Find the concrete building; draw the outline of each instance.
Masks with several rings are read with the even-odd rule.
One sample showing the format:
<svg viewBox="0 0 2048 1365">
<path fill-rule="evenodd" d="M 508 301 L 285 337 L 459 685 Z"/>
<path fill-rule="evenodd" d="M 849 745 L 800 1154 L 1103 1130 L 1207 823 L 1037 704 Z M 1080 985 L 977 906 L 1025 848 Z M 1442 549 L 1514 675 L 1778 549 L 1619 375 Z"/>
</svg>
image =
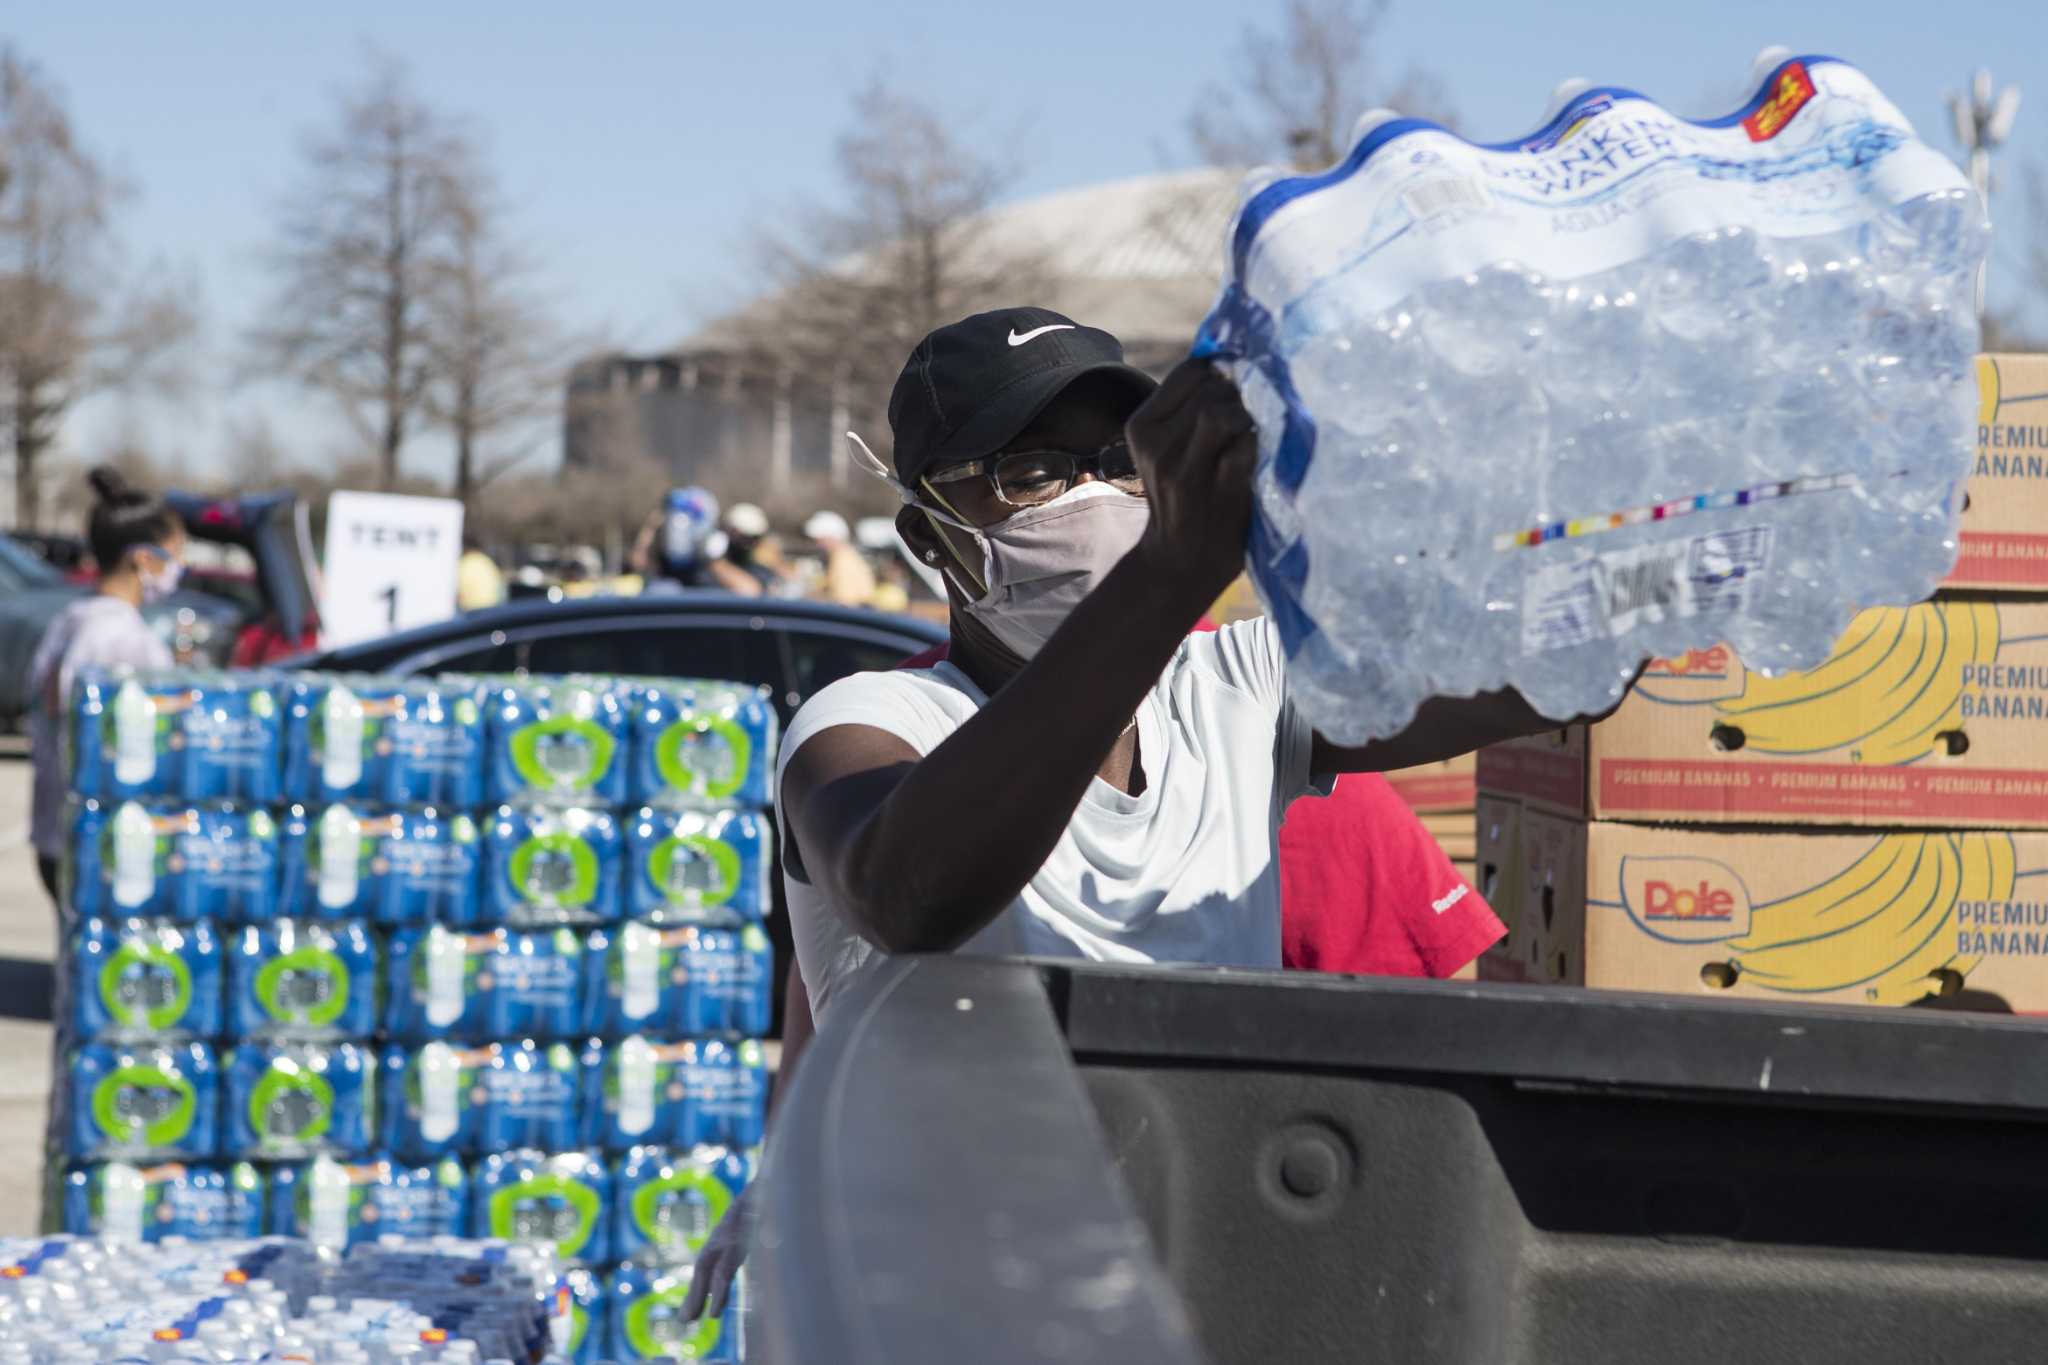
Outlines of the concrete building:
<svg viewBox="0 0 2048 1365">
<path fill-rule="evenodd" d="M 564 457 L 571 466 L 602 466 L 613 453 L 654 457 L 681 483 L 717 478 L 718 471 L 764 471 L 768 491 L 785 489 L 795 476 L 829 473 L 836 483 L 851 477 L 841 438 L 852 413 L 879 411 L 888 394 L 857 395 L 835 388 L 829 377 L 797 374 L 763 358 L 742 340 L 762 303 L 720 319 L 663 355 L 599 355 L 578 366 L 569 382 Z M 1183 355 L 1217 292 L 1225 226 L 1235 204 L 1235 173 L 1203 170 L 1146 176 L 1054 193 L 991 210 L 977 226 L 971 250 L 998 273 L 1001 261 L 1033 259 L 1042 282 L 1030 298 L 989 298 L 976 306 L 1033 303 L 1117 333 L 1134 363 L 1161 373 Z"/>
</svg>

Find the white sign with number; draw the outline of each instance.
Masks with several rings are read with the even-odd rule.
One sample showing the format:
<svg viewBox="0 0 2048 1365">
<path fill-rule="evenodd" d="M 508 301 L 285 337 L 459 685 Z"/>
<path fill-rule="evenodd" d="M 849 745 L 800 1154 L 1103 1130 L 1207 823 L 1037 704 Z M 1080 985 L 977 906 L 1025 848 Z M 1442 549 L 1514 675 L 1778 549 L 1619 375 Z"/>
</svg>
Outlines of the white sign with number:
<svg viewBox="0 0 2048 1365">
<path fill-rule="evenodd" d="M 443 620 L 454 614 L 464 506 L 456 500 L 342 491 L 330 496 L 326 532 L 321 616 L 323 641 L 330 646 L 344 645 Z"/>
</svg>

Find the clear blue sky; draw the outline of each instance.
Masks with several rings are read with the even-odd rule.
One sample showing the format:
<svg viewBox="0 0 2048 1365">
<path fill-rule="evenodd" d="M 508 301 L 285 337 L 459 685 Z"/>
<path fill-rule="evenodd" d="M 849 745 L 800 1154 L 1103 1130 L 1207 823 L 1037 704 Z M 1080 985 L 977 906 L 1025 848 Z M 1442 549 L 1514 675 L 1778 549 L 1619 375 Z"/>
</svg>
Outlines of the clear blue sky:
<svg viewBox="0 0 2048 1365">
<path fill-rule="evenodd" d="M 832 188 L 830 150 L 852 94 L 873 70 L 996 137 L 1021 127 L 1019 195 L 1155 170 L 1186 160 L 1183 121 L 1199 89 L 1227 77 L 1242 25 L 1278 16 L 1280 0 L 1042 0 L 1028 7 L 919 0 L 867 3 L 616 0 L 600 4 L 348 2 L 316 5 L 12 1 L 0 30 L 62 85 L 81 134 L 136 188 L 119 226 L 128 259 L 192 272 L 204 304 L 203 393 L 177 410 L 105 399 L 89 407 L 66 433 L 73 454 L 127 427 L 196 463 L 215 459 L 227 420 L 263 413 L 298 458 L 315 461 L 339 445 L 339 429 L 312 400 L 266 386 L 230 389 L 225 381 L 237 340 L 266 298 L 260 258 L 272 206 L 293 175 L 298 134 L 327 115 L 334 90 L 357 73 L 366 41 L 403 57 L 430 98 L 472 121 L 496 159 L 566 322 L 636 347 L 662 347 L 749 292 L 748 227 Z M 1862 65 L 1937 147 L 1952 148 L 1941 97 L 1983 63 L 2029 90 L 2006 166 L 2003 256 L 2019 234 L 2020 168 L 2030 159 L 2048 168 L 2048 5 L 2019 0 L 1955 3 L 1742 0 L 1676 5 L 1659 0 L 1559 0 L 1543 5 L 1482 0 L 1400 0 L 1388 30 L 1387 67 L 1421 62 L 1440 72 L 1469 136 L 1506 139 L 1530 128 L 1555 82 L 1572 75 L 1638 87 L 1687 113 L 1737 89 L 1756 50 L 1770 42 L 1842 56 Z M 424 444 L 414 457 L 423 469 L 440 463 L 439 449 Z"/>
</svg>

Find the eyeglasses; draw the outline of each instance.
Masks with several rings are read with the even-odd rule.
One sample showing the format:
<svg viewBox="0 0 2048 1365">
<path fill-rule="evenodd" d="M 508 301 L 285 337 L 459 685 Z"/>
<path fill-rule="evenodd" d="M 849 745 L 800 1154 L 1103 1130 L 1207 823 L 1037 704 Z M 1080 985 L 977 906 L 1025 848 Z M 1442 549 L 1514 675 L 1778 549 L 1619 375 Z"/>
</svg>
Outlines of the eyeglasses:
<svg viewBox="0 0 2048 1365">
<path fill-rule="evenodd" d="M 1072 489 L 1083 471 L 1130 495 L 1145 496 L 1145 487 L 1127 442 L 1122 437 L 1091 454 L 1054 450 L 1003 452 L 985 459 L 959 464 L 925 477 L 932 484 L 961 482 L 976 477 L 987 477 L 998 499 L 1011 506 L 1028 507 L 1047 503 Z"/>
</svg>

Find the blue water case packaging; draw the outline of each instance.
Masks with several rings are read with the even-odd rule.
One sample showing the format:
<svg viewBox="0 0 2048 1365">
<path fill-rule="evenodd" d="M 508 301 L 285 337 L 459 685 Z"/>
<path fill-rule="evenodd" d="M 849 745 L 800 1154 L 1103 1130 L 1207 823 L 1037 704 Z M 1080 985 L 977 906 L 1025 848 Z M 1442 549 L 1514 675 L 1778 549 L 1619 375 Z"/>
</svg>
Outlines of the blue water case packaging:
<svg viewBox="0 0 2048 1365">
<path fill-rule="evenodd" d="M 610 1225 L 612 1178 L 600 1154 L 572 1150 L 551 1155 L 536 1149 L 492 1152 L 474 1167 L 471 1189 L 471 1235 L 550 1247 L 561 1260 L 599 1265 L 612 1259 Z"/>
<path fill-rule="evenodd" d="M 620 688 L 630 713 L 629 801 L 639 804 L 717 809 L 735 806 L 761 808 L 771 804 L 779 724 L 766 688 L 707 680 L 650 679 L 621 681 Z"/>
<path fill-rule="evenodd" d="M 193 801 L 238 800 L 261 804 L 278 800 L 281 794 L 282 722 L 275 679 L 262 673 L 198 673 L 186 671 L 124 675 L 88 669 L 75 684 L 71 718 L 71 787 L 78 795 L 113 800 L 158 796 Z"/>
<path fill-rule="evenodd" d="M 526 925 L 609 922 L 619 918 L 621 864 L 624 847 L 618 821 L 608 810 L 504 805 L 485 818 L 481 908 L 485 923 Z"/>
<path fill-rule="evenodd" d="M 627 785 L 627 715 L 616 685 L 607 679 L 559 678 L 498 681 L 484 691 L 485 732 L 484 799 L 487 803 L 531 802 L 612 807 L 625 804 Z"/>
<path fill-rule="evenodd" d="M 545 1041 L 573 1039 L 588 1032 L 584 1026 L 585 945 L 583 932 L 566 927 L 534 930 L 499 930 L 495 934 L 496 945 L 480 973 L 486 1018 L 490 1036 L 498 1038 L 528 1038 Z"/>
<path fill-rule="evenodd" d="M 615 1152 L 653 1143 L 682 1148 L 717 1144 L 746 1148 L 761 1142 L 768 1091 L 768 1071 L 759 1042 L 692 1039 L 667 1044 L 632 1035 L 605 1047 L 593 1096 L 585 1105 L 593 1143 Z"/>
<path fill-rule="evenodd" d="M 474 687 L 419 679 L 387 679 L 311 675 L 294 680 L 287 689 L 284 788 L 290 799 L 317 805 L 331 803 L 473 807 L 481 801 L 484 743 L 481 712 Z"/>
<path fill-rule="evenodd" d="M 475 1150 L 478 1154 L 521 1147 L 561 1150 L 581 1145 L 585 1129 L 585 1096 L 601 1064 L 602 1047 L 595 1042 L 538 1044 L 530 1040 L 488 1044 L 468 1101 L 479 1109 L 475 1124 Z"/>
<path fill-rule="evenodd" d="M 617 1213 L 615 1222 L 616 1252 L 622 1259 L 660 1263 L 693 1263 L 711 1233 L 753 1175 L 751 1161 L 742 1154 L 724 1146 L 704 1146 L 686 1150 L 646 1145 L 630 1149 L 615 1166 Z"/>
<path fill-rule="evenodd" d="M 391 935 L 387 943 L 384 1034 L 391 1039 L 413 1042 L 440 1040 L 482 1042 L 491 1037 L 487 993 L 494 982 L 484 966 L 498 950 L 502 930 L 467 933 L 435 925 L 428 928 L 399 930 Z"/>
<path fill-rule="evenodd" d="M 218 1121 L 220 1090 L 215 1054 L 210 1044 L 196 1041 L 179 1043 L 92 1043 L 73 1050 L 67 1065 L 64 1112 L 65 1145 L 69 1156 L 83 1159 L 157 1157 L 187 1159 L 212 1157 L 219 1148 Z"/>
<path fill-rule="evenodd" d="M 762 921 L 772 908 L 772 821 L 765 815 L 739 810 L 697 811 L 643 807 L 625 820 L 626 916 L 661 923 L 737 923 Z"/>
<path fill-rule="evenodd" d="M 223 1033 L 223 949 L 210 921 L 201 920 L 185 926 L 164 920 L 91 918 L 81 922 L 73 932 L 65 961 L 71 1037 L 76 1040 L 123 1038 L 158 1039 L 185 1036 L 212 1038 Z"/>
<path fill-rule="evenodd" d="M 322 1154 L 341 1157 L 366 1157 L 371 1149 L 375 1114 L 375 1057 L 353 1043 L 250 1041 L 235 1046 L 225 1058 L 225 1150 L 236 1157 L 261 1160 L 300 1159 Z"/>
<path fill-rule="evenodd" d="M 273 1169 L 268 1226 L 271 1235 L 303 1237 L 318 1246 L 342 1249 L 390 1235 L 412 1238 L 463 1235 L 468 1227 L 468 1176 L 461 1162 L 451 1157 L 418 1167 L 383 1159 L 348 1164 L 324 1156 L 305 1162 L 279 1165 Z"/>
<path fill-rule="evenodd" d="M 604 1284 L 599 1274 L 584 1266 L 567 1266 L 558 1275 L 558 1289 L 565 1300 L 562 1310 L 550 1323 L 552 1354 L 577 1365 L 590 1365 L 608 1358 Z"/>
<path fill-rule="evenodd" d="M 247 1162 L 217 1166 L 170 1162 L 151 1165 L 111 1162 L 70 1168 L 64 1179 L 63 1228 L 68 1233 L 130 1243 L 153 1243 L 172 1238 L 206 1241 L 250 1238 L 262 1235 L 266 1187 L 261 1171 Z"/>
<path fill-rule="evenodd" d="M 407 810 L 379 810 L 337 802 L 323 808 L 289 807 L 281 817 L 279 915 L 329 918 L 363 916 L 386 928 L 436 923 L 462 925 L 479 923 L 478 880 L 482 853 L 477 823 L 467 814 L 430 807 Z"/>
<path fill-rule="evenodd" d="M 607 1345 L 608 1357 L 621 1362 L 684 1360 L 724 1365 L 741 1360 L 742 1282 L 735 1282 L 734 1295 L 722 1317 L 684 1321 L 680 1311 L 690 1289 L 690 1267 L 626 1262 L 618 1266 L 608 1280 L 605 1291 L 610 1328 Z"/>
<path fill-rule="evenodd" d="M 425 930 L 403 930 L 391 935 L 383 1032 L 392 1039 L 415 1042 L 438 1040 L 479 1042 L 495 1038 L 570 1039 L 584 1033 L 584 935 L 566 927 L 528 931 L 497 929 L 468 934 L 435 926 Z"/>
<path fill-rule="evenodd" d="M 263 809 L 154 802 L 86 800 L 75 807 L 63 881 L 64 894 L 72 912 L 79 917 L 149 916 L 184 922 L 205 918 L 221 923 L 257 922 L 274 914 L 277 886 L 277 827 Z"/>
<path fill-rule="evenodd" d="M 377 942 L 361 919 L 330 923 L 314 920 L 278 919 L 237 929 L 230 940 L 227 969 L 229 1030 L 236 1038 L 361 1038 L 374 1032 L 379 1018 L 378 995 L 382 983 Z"/>
<path fill-rule="evenodd" d="M 772 1015 L 774 976 L 773 947 L 762 927 L 751 923 L 732 930 L 695 925 L 661 926 L 630 922 L 589 932 L 586 966 L 587 1031 L 608 1036 L 636 1033 L 659 1039 L 697 1035 L 761 1036 L 768 1032 Z"/>
<path fill-rule="evenodd" d="M 491 1054 L 487 1047 L 465 1048 L 434 1040 L 415 1048 L 389 1046 L 380 1054 L 379 1148 L 408 1163 L 430 1163 L 480 1150 L 477 1134 L 484 1111 L 477 1078 Z"/>
</svg>

